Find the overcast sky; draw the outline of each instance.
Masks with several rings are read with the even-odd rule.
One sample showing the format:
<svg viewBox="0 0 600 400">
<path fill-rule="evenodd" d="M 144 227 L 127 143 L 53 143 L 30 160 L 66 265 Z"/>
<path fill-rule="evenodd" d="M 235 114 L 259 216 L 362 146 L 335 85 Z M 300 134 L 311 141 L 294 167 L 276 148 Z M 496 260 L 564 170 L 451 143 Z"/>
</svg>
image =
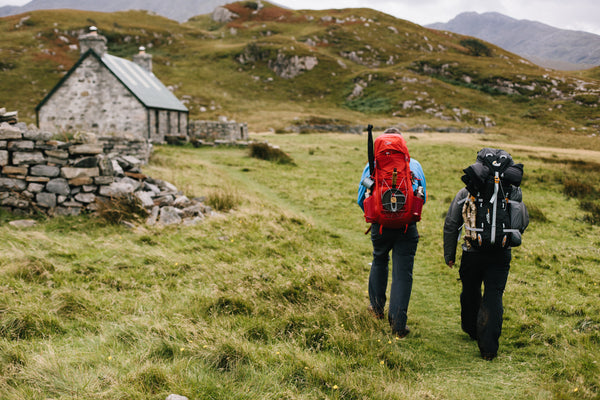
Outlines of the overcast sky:
<svg viewBox="0 0 600 400">
<path fill-rule="evenodd" d="M 277 3 L 293 9 L 318 9 L 341 8 L 354 8 L 365 7 L 379 10 L 397 17 L 422 25 L 438 22 L 447 22 L 462 12 L 497 12 L 516 19 L 523 19 L 541 22 L 558 28 L 585 31 L 600 35 L 600 0 L 444 0 L 273 0 Z"/>
<path fill-rule="evenodd" d="M 274 0 L 272 2 L 294 9 L 362 8 L 363 7 L 376 9 L 400 18 L 422 25 L 438 22 L 447 22 L 462 12 L 474 11 L 480 13 L 494 11 L 516 19 L 524 19 L 541 22 L 558 28 L 585 31 L 600 35 L 600 0 L 449 0 Z M 0 6 L 7 5 L 22 5 L 27 3 L 31 0 L 0 0 Z"/>
</svg>

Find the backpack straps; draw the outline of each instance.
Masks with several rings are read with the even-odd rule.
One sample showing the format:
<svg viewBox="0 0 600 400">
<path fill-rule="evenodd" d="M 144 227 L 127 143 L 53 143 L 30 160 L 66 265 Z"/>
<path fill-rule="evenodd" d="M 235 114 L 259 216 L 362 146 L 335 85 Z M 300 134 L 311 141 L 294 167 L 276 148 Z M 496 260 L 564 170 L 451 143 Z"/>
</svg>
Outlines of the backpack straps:
<svg viewBox="0 0 600 400">
<path fill-rule="evenodd" d="M 492 221 L 491 232 L 491 244 L 495 244 L 496 236 L 497 213 L 498 201 L 497 197 L 499 190 L 500 183 L 499 172 L 496 170 L 494 178 L 494 192 L 490 201 L 493 205 Z"/>
</svg>

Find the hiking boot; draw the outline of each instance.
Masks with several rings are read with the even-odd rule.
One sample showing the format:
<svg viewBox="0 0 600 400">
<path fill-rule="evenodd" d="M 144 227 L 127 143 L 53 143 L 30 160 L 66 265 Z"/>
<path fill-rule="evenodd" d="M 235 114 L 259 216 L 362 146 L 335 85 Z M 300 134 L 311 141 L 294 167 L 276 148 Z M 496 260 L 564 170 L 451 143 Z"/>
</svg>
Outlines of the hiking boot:
<svg viewBox="0 0 600 400">
<path fill-rule="evenodd" d="M 482 358 L 487 361 L 492 361 L 497 355 L 498 354 L 490 353 L 482 353 Z"/>
<path fill-rule="evenodd" d="M 368 312 L 376 319 L 383 319 L 384 317 L 384 316 L 383 312 L 378 312 L 371 306 L 373 305 L 369 305 L 368 308 Z"/>
<path fill-rule="evenodd" d="M 405 328 L 399 331 L 394 331 L 392 332 L 396 339 L 400 339 L 404 338 L 410 333 L 410 329 L 407 327 L 405 327 Z"/>
</svg>

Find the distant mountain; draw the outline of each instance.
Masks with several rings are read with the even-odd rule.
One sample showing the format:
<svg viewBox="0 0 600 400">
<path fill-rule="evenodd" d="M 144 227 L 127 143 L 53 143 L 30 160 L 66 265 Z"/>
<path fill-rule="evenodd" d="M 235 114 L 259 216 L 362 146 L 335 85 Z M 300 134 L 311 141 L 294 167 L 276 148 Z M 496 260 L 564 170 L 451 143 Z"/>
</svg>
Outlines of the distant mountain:
<svg viewBox="0 0 600 400">
<path fill-rule="evenodd" d="M 130 0 L 126 2 L 119 0 L 33 0 L 22 6 L 8 6 L 0 7 L 0 17 L 17 14 L 30 11 L 46 9 L 70 9 L 105 12 L 109 12 L 131 10 L 145 10 L 150 11 L 171 19 L 181 22 L 185 21 L 194 16 L 211 13 L 217 7 L 231 2 L 231 0 L 171 0 L 167 1 L 161 0 Z"/>
<path fill-rule="evenodd" d="M 541 66 L 565 70 L 585 69 L 600 65 L 600 35 L 584 32 L 560 29 L 538 22 L 526 20 L 517 20 L 499 13 L 491 12 L 479 14 L 475 12 L 467 12 L 460 14 L 453 19 L 446 23 L 437 23 L 426 25 L 426 27 L 476 37 L 496 45 L 521 56 Z"/>
</svg>

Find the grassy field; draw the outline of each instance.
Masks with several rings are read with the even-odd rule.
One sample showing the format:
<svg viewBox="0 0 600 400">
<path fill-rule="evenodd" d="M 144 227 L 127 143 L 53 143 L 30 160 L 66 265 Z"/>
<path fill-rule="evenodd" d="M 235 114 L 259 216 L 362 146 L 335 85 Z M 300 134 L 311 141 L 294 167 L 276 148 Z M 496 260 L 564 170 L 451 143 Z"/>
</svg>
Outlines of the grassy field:
<svg viewBox="0 0 600 400">
<path fill-rule="evenodd" d="M 278 145 L 293 158 L 294 164 L 279 164 L 249 157 L 247 149 L 157 146 L 145 173 L 172 182 L 189 196 L 226 196 L 237 206 L 194 227 L 116 227 L 87 216 L 39 220 L 36 227 L 17 229 L 7 223 L 13 216 L 0 214 L 0 399 L 165 399 L 171 392 L 197 399 L 598 399 L 600 395 L 600 269 L 600 227 L 598 223 L 599 158 L 598 152 L 543 148 L 502 142 L 502 136 L 413 134 L 407 137 L 412 156 L 420 161 L 426 173 L 429 197 L 419 229 L 421 236 L 415 264 L 413 293 L 409 310 L 410 336 L 394 341 L 386 322 L 371 319 L 366 310 L 371 245 L 355 197 L 359 176 L 366 161 L 366 136 L 325 134 L 297 135 L 256 134 L 252 138 Z M 498 359 L 491 362 L 481 360 L 476 344 L 460 331 L 458 271 L 444 266 L 442 252 L 442 224 L 449 202 L 461 185 L 461 170 L 474 161 L 477 150 L 483 147 L 506 147 L 517 161 L 525 164 L 524 196 L 532 217 L 522 247 L 515 249 L 505 297 L 505 318 Z"/>
</svg>

